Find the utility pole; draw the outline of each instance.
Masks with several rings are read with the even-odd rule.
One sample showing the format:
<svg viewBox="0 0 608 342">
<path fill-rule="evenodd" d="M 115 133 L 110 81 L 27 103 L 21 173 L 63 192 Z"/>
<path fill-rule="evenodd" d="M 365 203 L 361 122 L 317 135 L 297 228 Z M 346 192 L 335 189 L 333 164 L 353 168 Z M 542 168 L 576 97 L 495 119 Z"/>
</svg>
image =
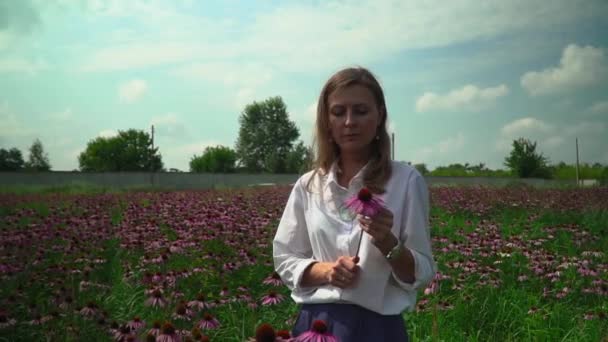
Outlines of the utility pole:
<svg viewBox="0 0 608 342">
<path fill-rule="evenodd" d="M 576 179 L 577 187 L 580 185 L 579 180 L 579 159 L 578 142 L 578 138 L 576 138 L 576 175 Z"/>
<path fill-rule="evenodd" d="M 395 135 L 393 131 L 391 134 L 392 143 L 391 141 L 391 156 L 392 160 L 394 160 L 395 144 Z"/>
<path fill-rule="evenodd" d="M 151 136 L 152 150 L 152 154 L 153 155 L 149 156 L 150 160 L 151 174 L 151 184 L 154 185 L 154 165 L 153 161 L 154 151 L 154 125 L 151 125 Z"/>
</svg>

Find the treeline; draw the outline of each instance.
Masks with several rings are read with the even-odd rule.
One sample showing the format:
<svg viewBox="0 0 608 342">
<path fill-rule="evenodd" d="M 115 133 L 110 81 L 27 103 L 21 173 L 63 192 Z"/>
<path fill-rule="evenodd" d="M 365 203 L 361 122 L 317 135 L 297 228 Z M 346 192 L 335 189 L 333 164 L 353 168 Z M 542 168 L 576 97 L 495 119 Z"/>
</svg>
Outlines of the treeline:
<svg viewBox="0 0 608 342">
<path fill-rule="evenodd" d="M 469 177 L 519 177 L 509 170 L 499 169 L 494 170 L 486 168 L 484 164 L 474 165 L 456 163 L 445 166 L 439 166 L 430 171 L 425 164 L 413 164 L 419 171 L 425 175 L 432 176 Z M 560 180 L 572 179 L 576 179 L 576 165 L 572 165 L 561 162 L 557 164 L 548 166 L 550 177 L 547 178 Z M 599 163 L 589 164 L 591 163 L 581 163 L 579 166 L 579 179 L 601 179 L 606 171 L 607 167 Z"/>
<path fill-rule="evenodd" d="M 235 172 L 258 173 L 304 173 L 312 167 L 313 151 L 311 146 L 306 146 L 299 140 L 300 132 L 294 122 L 289 119 L 287 108 L 281 97 L 277 96 L 246 105 L 239 118 L 240 129 L 234 148 L 220 145 L 207 147 L 198 154 L 191 155 L 189 162 L 189 172 L 231 173 Z M 166 170 L 158 147 L 154 146 L 152 138 L 146 131 L 134 129 L 129 129 L 111 137 L 98 137 L 91 139 L 78 157 L 79 172 L 118 172 L 122 171 L 181 172 L 181 170 L 173 169 Z M 483 163 L 473 165 L 456 163 L 429 170 L 424 163 L 414 165 L 423 175 L 461 177 L 503 177 L 559 179 L 576 179 L 576 166 L 563 163 L 551 164 L 546 156 L 537 150 L 537 143 L 522 137 L 513 141 L 512 148 L 508 156 L 504 160 L 505 169 L 491 170 Z M 0 171 L 51 171 L 51 165 L 40 140 L 36 139 L 30 148 L 29 158 L 26 162 L 18 148 L 0 149 Z M 608 184 L 608 165 L 582 163 L 579 167 L 578 179 L 597 179 L 603 184 Z"/>
</svg>

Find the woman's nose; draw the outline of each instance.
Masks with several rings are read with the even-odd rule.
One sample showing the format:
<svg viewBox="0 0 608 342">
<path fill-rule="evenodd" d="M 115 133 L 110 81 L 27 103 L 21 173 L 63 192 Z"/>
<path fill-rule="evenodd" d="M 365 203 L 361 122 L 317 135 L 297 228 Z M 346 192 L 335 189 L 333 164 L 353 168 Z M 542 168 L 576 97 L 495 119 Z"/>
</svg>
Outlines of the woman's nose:
<svg viewBox="0 0 608 342">
<path fill-rule="evenodd" d="M 352 125 L 356 123 L 356 117 L 353 110 L 351 109 L 349 110 L 348 110 L 346 114 L 345 125 L 348 126 Z"/>
</svg>

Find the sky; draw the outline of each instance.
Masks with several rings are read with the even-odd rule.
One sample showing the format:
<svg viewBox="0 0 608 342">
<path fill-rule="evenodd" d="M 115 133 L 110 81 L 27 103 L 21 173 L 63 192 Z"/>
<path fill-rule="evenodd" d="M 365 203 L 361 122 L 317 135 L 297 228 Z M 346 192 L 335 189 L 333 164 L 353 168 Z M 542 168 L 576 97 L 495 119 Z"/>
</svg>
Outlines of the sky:
<svg viewBox="0 0 608 342">
<path fill-rule="evenodd" d="M 235 146 L 239 128 L 238 119 L 246 104 L 281 95 L 305 145 L 311 143 L 317 99 L 325 81 L 342 67 L 364 66 L 376 75 L 384 89 L 388 113 L 388 128 L 395 136 L 395 160 L 426 164 L 430 169 L 453 163 L 484 164 L 492 169 L 503 168 L 513 140 L 520 136 L 537 142 L 537 149 L 552 162 L 575 163 L 577 137 L 580 162 L 608 164 L 608 0 L 416 1 L 317 1 L 55 0 L 0 0 L 0 148 L 19 148 L 27 160 L 29 147 L 37 137 L 43 144 L 53 170 L 78 170 L 78 155 L 98 136 L 110 137 L 125 129 L 155 130 L 155 146 L 159 147 L 165 167 L 188 171 L 191 157 L 202 154 L 206 146 Z"/>
</svg>

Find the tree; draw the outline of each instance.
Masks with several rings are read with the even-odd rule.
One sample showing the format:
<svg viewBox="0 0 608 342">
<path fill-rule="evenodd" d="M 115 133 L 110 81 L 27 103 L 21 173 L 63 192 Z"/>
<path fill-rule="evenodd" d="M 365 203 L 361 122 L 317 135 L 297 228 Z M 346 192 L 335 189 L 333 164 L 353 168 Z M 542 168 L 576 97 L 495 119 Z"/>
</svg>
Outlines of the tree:
<svg viewBox="0 0 608 342">
<path fill-rule="evenodd" d="M 421 175 L 425 175 L 429 173 L 429 171 L 425 163 L 417 163 L 419 164 L 414 164 L 414 166 L 418 171 Z"/>
<path fill-rule="evenodd" d="M 306 147 L 300 140 L 292 149 L 288 154 L 286 160 L 286 173 L 294 173 L 303 174 L 311 168 L 312 160 L 313 156 L 312 147 Z"/>
<path fill-rule="evenodd" d="M 280 96 L 269 98 L 262 102 L 254 102 L 246 106 L 239 119 L 240 127 L 239 134 L 236 145 L 236 151 L 240 164 L 249 172 L 259 172 L 263 171 L 275 173 L 287 172 L 288 166 L 287 159 L 295 141 L 299 136 L 299 131 L 294 122 L 289 120 L 286 106 Z"/>
<path fill-rule="evenodd" d="M 536 152 L 537 143 L 524 138 L 520 138 L 513 141 L 513 148 L 511 151 L 509 156 L 505 158 L 505 165 L 516 175 L 521 178 L 537 177 L 542 178 L 550 178 L 551 174 L 547 164 L 549 160 L 540 153 Z"/>
<path fill-rule="evenodd" d="M 158 147 L 152 148 L 152 139 L 148 133 L 140 130 L 130 129 L 126 131 L 119 131 L 118 135 L 113 137 L 98 137 L 88 142 L 87 147 L 78 157 L 80 170 L 92 172 L 133 171 L 159 171 L 163 170 L 162 156 L 158 153 Z"/>
<path fill-rule="evenodd" d="M 236 153 L 233 149 L 219 145 L 219 146 L 206 148 L 201 156 L 194 155 L 190 162 L 190 172 L 195 172 L 230 173 L 235 171 L 235 166 L 237 157 Z"/>
<path fill-rule="evenodd" d="M 5 148 L 0 149 L 0 171 L 19 171 L 23 169 L 25 164 L 20 150 L 14 147 L 9 150 L 3 149 Z"/>
<path fill-rule="evenodd" d="M 31 146 L 29 150 L 29 158 L 25 165 L 25 169 L 33 171 L 50 171 L 51 167 L 48 156 L 48 154 L 44 152 L 44 148 L 40 140 L 36 139 Z"/>
</svg>

